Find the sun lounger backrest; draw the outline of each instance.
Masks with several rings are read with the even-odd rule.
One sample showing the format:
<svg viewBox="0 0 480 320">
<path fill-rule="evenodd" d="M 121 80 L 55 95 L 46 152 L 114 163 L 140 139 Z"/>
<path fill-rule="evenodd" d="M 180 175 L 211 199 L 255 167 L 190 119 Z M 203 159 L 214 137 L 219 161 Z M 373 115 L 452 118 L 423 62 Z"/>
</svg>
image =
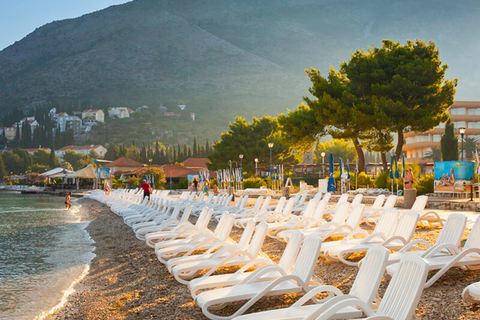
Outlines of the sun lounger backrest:
<svg viewBox="0 0 480 320">
<path fill-rule="evenodd" d="M 245 195 L 239 207 L 239 209 L 243 209 L 245 206 L 248 200 L 249 196 L 247 195 Z"/>
<path fill-rule="evenodd" d="M 363 195 L 361 194 L 357 194 L 352 201 L 351 205 L 352 207 L 356 206 L 356 205 L 361 203 L 363 199 Z"/>
<path fill-rule="evenodd" d="M 238 198 L 236 203 L 234 207 L 237 208 L 239 208 L 241 203 L 243 200 L 244 196 L 242 195 L 243 196 L 239 196 L 239 198 Z"/>
<path fill-rule="evenodd" d="M 389 237 L 393 232 L 399 216 L 399 210 L 395 209 L 386 209 L 388 210 L 383 210 L 383 212 L 378 222 L 375 227 L 374 232 L 373 230 L 372 234 L 379 233 L 383 234 L 385 237 Z"/>
<path fill-rule="evenodd" d="M 286 199 L 285 197 L 281 197 L 278 202 L 276 207 L 275 208 L 274 212 L 282 212 L 282 210 L 285 204 Z"/>
<path fill-rule="evenodd" d="M 337 204 L 343 202 L 347 202 L 348 200 L 349 195 L 347 194 L 342 194 L 337 202 Z"/>
<path fill-rule="evenodd" d="M 312 200 L 316 200 L 317 202 L 321 200 L 322 196 L 322 192 L 317 192 L 313 198 Z"/>
<path fill-rule="evenodd" d="M 262 246 L 266 236 L 268 229 L 268 225 L 266 222 L 262 221 L 262 222 L 258 224 L 256 228 L 255 233 L 252 238 L 249 246 L 247 250 L 247 251 L 251 256 L 256 257 Z"/>
<path fill-rule="evenodd" d="M 259 211 L 262 212 L 267 210 L 271 200 L 271 196 L 267 196 L 264 201 Z"/>
<path fill-rule="evenodd" d="M 294 198 L 293 200 L 292 198 L 288 200 L 282 212 L 285 217 L 288 217 L 292 212 L 293 206 L 295 205 Z"/>
<path fill-rule="evenodd" d="M 239 250 L 244 251 L 247 249 L 253 234 L 255 227 L 256 223 L 254 219 L 250 219 L 247 223 L 245 227 L 241 237 L 237 245 L 239 249 Z"/>
<path fill-rule="evenodd" d="M 200 193 L 196 201 L 196 203 L 202 203 L 205 196 L 206 195 L 202 192 L 203 193 Z"/>
<path fill-rule="evenodd" d="M 311 234 L 306 237 L 303 244 L 293 268 L 291 274 L 297 276 L 305 282 L 303 283 L 309 283 L 313 273 L 316 263 L 318 259 L 322 241 L 317 235 Z"/>
<path fill-rule="evenodd" d="M 208 215 L 209 210 L 210 211 L 208 207 L 204 207 L 198 217 L 197 222 L 196 220 L 195 226 L 197 229 L 201 229 L 200 227 L 203 225 L 204 221 Z"/>
<path fill-rule="evenodd" d="M 393 319 L 410 319 L 415 315 L 415 310 L 423 290 L 428 273 L 427 263 L 422 258 L 416 255 L 405 255 L 400 262 L 398 270 L 394 275 L 388 286 L 378 309 L 376 315 L 382 315 L 390 317 Z"/>
<path fill-rule="evenodd" d="M 308 193 L 306 192 L 304 192 L 298 201 L 298 202 L 293 203 L 296 205 L 302 205 L 304 204 L 306 199 L 308 195 Z"/>
<path fill-rule="evenodd" d="M 321 219 L 322 219 L 325 209 L 327 205 L 327 202 L 321 201 L 316 205 L 316 207 L 313 215 L 313 219 L 317 221 Z"/>
<path fill-rule="evenodd" d="M 480 217 L 477 217 L 466 242 L 463 250 L 470 248 L 476 248 L 480 249 Z"/>
<path fill-rule="evenodd" d="M 221 217 L 217 225 L 214 230 L 213 235 L 213 236 L 218 238 L 220 233 L 221 233 L 228 219 L 229 215 L 230 214 L 226 211 L 221 214 Z"/>
<path fill-rule="evenodd" d="M 195 199 L 196 193 L 194 192 L 193 191 L 188 199 L 188 201 L 193 201 Z"/>
<path fill-rule="evenodd" d="M 418 212 L 414 211 L 407 211 L 402 214 L 399 219 L 396 227 L 392 235 L 393 236 L 398 236 L 402 237 L 408 242 L 410 241 L 413 236 L 416 226 L 418 222 L 419 215 Z"/>
<path fill-rule="evenodd" d="M 323 202 L 327 202 L 327 203 L 329 202 L 331 197 L 331 193 L 329 192 L 327 192 L 323 197 L 321 200 Z"/>
<path fill-rule="evenodd" d="M 352 209 L 345 223 L 347 225 L 355 229 L 357 228 L 363 215 L 364 210 L 366 205 L 362 204 L 356 204 Z"/>
<path fill-rule="evenodd" d="M 463 233 L 466 225 L 467 219 L 465 215 L 458 213 L 454 214 L 450 214 L 447 219 L 437 239 L 436 244 L 447 244 L 445 243 L 452 244 L 458 246 L 463 236 Z"/>
<path fill-rule="evenodd" d="M 346 202 L 341 202 L 339 203 L 338 203 L 335 210 L 335 214 L 332 216 L 332 220 L 331 221 L 339 225 L 343 224 L 348 213 L 350 205 L 350 203 Z"/>
<path fill-rule="evenodd" d="M 297 203 L 299 200 L 301 196 L 301 193 L 299 192 L 297 193 L 296 194 L 294 198 L 295 199 L 295 203 Z"/>
<path fill-rule="evenodd" d="M 379 210 L 382 206 L 385 199 L 385 195 L 381 195 L 377 196 L 373 204 L 372 203 L 372 208 L 376 210 Z"/>
<path fill-rule="evenodd" d="M 193 207 L 194 206 L 190 205 L 186 207 L 181 217 L 180 222 L 180 223 L 184 223 L 184 222 L 188 221 L 188 219 L 192 211 Z"/>
<path fill-rule="evenodd" d="M 173 219 L 179 220 L 178 219 L 179 215 L 180 217 L 181 210 L 180 205 L 177 205 L 177 206 L 170 217 Z"/>
<path fill-rule="evenodd" d="M 428 197 L 426 196 L 421 196 L 417 197 L 411 209 L 413 211 L 419 212 L 420 213 L 424 210 L 428 200 Z"/>
<path fill-rule="evenodd" d="M 390 209 L 394 208 L 397 200 L 397 196 L 395 195 L 390 195 L 385 202 L 383 209 Z"/>
<path fill-rule="evenodd" d="M 256 201 L 252 209 L 252 211 L 258 211 L 261 205 L 263 200 L 263 196 L 259 196 Z"/>
<path fill-rule="evenodd" d="M 227 212 L 224 212 L 217 226 L 217 228 L 215 228 L 214 235 L 216 237 L 221 241 L 219 242 L 225 242 L 227 239 L 231 231 L 235 217 Z M 221 223 L 223 225 L 220 228 L 219 232 L 217 232 Z M 223 219 L 223 223 L 222 223 L 222 219 Z"/>
<path fill-rule="evenodd" d="M 379 286 L 384 274 L 389 255 L 389 251 L 384 247 L 378 245 L 369 249 L 365 257 L 362 261 L 362 263 L 355 279 L 349 294 L 358 298 L 368 304 L 371 304 L 377 293 Z"/>
<path fill-rule="evenodd" d="M 292 232 L 287 245 L 278 264 L 279 267 L 288 272 L 293 266 L 299 251 L 303 237 L 302 233 L 298 230 Z"/>
<path fill-rule="evenodd" d="M 309 201 L 305 209 L 302 213 L 303 218 L 309 219 L 312 218 L 313 214 L 318 202 L 318 200 L 313 199 Z"/>
<path fill-rule="evenodd" d="M 213 192 L 212 194 L 211 192 L 208 197 L 207 197 L 203 203 L 206 204 L 211 203 L 214 196 Z"/>
</svg>

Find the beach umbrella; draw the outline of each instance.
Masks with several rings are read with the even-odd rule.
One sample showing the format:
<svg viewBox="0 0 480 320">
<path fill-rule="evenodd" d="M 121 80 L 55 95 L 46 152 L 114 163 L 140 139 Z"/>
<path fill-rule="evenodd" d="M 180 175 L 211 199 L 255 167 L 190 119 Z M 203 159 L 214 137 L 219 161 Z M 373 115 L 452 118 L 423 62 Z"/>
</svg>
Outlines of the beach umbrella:
<svg viewBox="0 0 480 320">
<path fill-rule="evenodd" d="M 347 158 L 347 164 L 346 168 L 347 172 L 347 180 L 350 180 L 351 178 L 351 176 L 349 170 L 349 162 Z"/>
<path fill-rule="evenodd" d="M 394 156 L 395 164 L 395 177 L 397 180 L 400 176 L 399 174 L 398 167 L 397 158 L 395 154 Z"/>
<path fill-rule="evenodd" d="M 402 154 L 402 178 L 405 179 L 406 175 L 405 159 L 404 154 Z"/>
<path fill-rule="evenodd" d="M 394 167 L 393 156 L 391 156 L 391 166 L 390 175 L 390 179 L 392 179 L 392 184 L 393 186 L 394 172 Z"/>
<path fill-rule="evenodd" d="M 330 153 L 329 158 L 329 176 L 327 190 L 329 192 L 333 192 L 336 190 L 335 181 L 333 175 L 334 166 L 333 161 L 333 154 Z"/>
</svg>

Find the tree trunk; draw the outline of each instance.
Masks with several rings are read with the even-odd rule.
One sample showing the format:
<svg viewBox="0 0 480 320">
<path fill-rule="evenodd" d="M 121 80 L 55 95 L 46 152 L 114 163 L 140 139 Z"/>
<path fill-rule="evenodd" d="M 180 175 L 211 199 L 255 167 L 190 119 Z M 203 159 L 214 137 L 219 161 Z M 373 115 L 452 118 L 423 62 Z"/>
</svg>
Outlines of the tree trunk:
<svg viewBox="0 0 480 320">
<path fill-rule="evenodd" d="M 398 161 L 399 160 L 400 160 L 402 153 L 402 151 L 404 143 L 404 135 L 403 130 L 399 130 L 397 133 L 398 137 L 398 141 L 395 153 Z"/>
<path fill-rule="evenodd" d="M 386 155 L 386 153 L 381 153 L 381 157 L 383 168 L 383 172 L 388 172 L 388 165 Z"/>
<path fill-rule="evenodd" d="M 364 153 L 361 147 L 360 146 L 360 141 L 359 143 L 358 139 L 352 139 L 354 146 L 356 150 L 358 162 L 358 172 L 360 173 L 365 171 L 365 158 Z"/>
</svg>

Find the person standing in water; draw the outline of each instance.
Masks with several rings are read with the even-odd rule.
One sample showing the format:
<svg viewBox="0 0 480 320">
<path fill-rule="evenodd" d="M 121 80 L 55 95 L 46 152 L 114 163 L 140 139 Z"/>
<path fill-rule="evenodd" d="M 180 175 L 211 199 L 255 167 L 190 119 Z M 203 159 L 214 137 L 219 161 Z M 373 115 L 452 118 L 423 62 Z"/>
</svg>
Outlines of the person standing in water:
<svg viewBox="0 0 480 320">
<path fill-rule="evenodd" d="M 68 192 L 70 193 L 66 196 L 65 201 L 65 206 L 67 210 L 70 209 L 73 203 L 72 204 L 71 198 L 72 192 Z"/>
</svg>

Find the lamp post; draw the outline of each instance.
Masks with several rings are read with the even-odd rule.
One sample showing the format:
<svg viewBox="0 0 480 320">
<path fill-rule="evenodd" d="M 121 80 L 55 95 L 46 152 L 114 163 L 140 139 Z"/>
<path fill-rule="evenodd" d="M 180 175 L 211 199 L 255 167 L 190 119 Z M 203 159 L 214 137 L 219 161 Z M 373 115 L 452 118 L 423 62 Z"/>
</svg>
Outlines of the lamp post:
<svg viewBox="0 0 480 320">
<path fill-rule="evenodd" d="M 242 160 L 244 156 L 245 155 L 241 154 L 239 155 L 240 161 L 240 168 L 242 168 Z"/>
<path fill-rule="evenodd" d="M 325 172 L 324 159 L 326 154 L 324 153 L 326 152 L 322 152 L 321 154 L 322 158 L 322 169 L 323 177 L 325 177 Z"/>
<path fill-rule="evenodd" d="M 459 131 L 461 136 L 462 141 L 461 154 L 461 159 L 463 162 L 464 158 L 464 137 L 466 130 L 466 128 L 462 127 L 458 129 L 460 130 Z"/>
<path fill-rule="evenodd" d="M 257 176 L 257 170 L 258 158 L 255 158 L 255 176 Z"/>
<path fill-rule="evenodd" d="M 272 151 L 274 144 L 274 142 L 270 142 L 269 141 L 268 146 L 270 150 L 270 176 L 271 176 L 272 160 Z"/>
</svg>

